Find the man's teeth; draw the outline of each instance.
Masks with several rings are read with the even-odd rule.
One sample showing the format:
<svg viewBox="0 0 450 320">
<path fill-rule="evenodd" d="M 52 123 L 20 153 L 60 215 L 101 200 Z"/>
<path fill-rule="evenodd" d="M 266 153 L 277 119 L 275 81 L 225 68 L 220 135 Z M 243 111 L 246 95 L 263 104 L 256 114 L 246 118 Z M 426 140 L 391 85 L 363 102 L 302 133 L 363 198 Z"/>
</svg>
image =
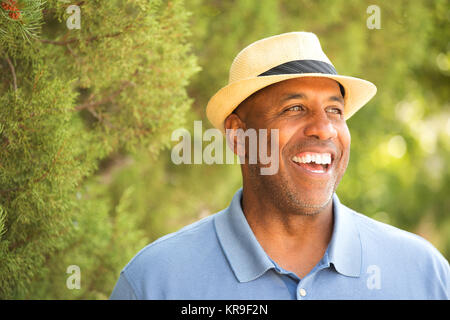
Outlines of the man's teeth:
<svg viewBox="0 0 450 320">
<path fill-rule="evenodd" d="M 327 153 L 320 154 L 316 153 L 317 154 L 308 154 L 304 156 L 300 157 L 294 156 L 292 160 L 299 163 L 309 163 L 313 162 L 317 164 L 331 164 L 331 154 Z"/>
</svg>

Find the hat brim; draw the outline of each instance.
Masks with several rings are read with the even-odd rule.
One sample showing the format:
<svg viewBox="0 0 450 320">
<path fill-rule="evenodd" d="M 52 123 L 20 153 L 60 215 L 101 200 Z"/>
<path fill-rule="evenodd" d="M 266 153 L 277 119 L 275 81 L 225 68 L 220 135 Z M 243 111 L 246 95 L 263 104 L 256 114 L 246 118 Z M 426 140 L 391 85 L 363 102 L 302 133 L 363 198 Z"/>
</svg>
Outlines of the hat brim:
<svg viewBox="0 0 450 320">
<path fill-rule="evenodd" d="M 368 81 L 358 78 L 340 75 L 317 73 L 304 73 L 300 74 L 289 74 L 254 77 L 237 81 L 230 84 L 219 90 L 209 101 L 206 110 L 207 117 L 214 127 L 220 130 L 224 133 L 224 122 L 227 116 L 243 101 L 248 97 L 257 91 L 272 84 L 286 80 L 295 78 L 310 77 L 321 77 L 333 79 L 339 82 L 345 88 L 344 105 L 344 119 L 348 119 L 371 99 L 376 93 L 377 89 L 374 84 Z"/>
</svg>

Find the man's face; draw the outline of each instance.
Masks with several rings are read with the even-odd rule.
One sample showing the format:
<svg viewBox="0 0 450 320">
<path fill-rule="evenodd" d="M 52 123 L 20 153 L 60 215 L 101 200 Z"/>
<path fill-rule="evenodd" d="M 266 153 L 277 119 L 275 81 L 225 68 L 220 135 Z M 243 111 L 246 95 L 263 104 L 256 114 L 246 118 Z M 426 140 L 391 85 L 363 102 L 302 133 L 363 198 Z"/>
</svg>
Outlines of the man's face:
<svg viewBox="0 0 450 320">
<path fill-rule="evenodd" d="M 257 93 L 237 109 L 236 113 L 243 122 L 246 128 L 263 129 L 279 129 L 279 171 L 274 175 L 260 175 L 260 164 L 248 166 L 250 183 L 264 194 L 271 195 L 278 205 L 290 212 L 303 212 L 303 214 L 314 214 L 327 206 L 345 171 L 349 160 L 350 140 L 350 134 L 343 116 L 344 102 L 338 83 L 332 79 L 315 77 L 306 77 L 287 80 L 272 85 Z M 323 163 L 331 160 L 331 164 L 306 163 L 312 160 Z"/>
</svg>

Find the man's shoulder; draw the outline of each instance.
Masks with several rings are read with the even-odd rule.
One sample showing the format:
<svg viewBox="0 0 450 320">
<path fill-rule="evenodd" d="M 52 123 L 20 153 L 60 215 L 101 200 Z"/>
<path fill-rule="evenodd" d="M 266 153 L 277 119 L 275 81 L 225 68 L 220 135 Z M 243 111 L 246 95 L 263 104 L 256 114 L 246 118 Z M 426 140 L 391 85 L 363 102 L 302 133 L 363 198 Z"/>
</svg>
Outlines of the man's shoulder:
<svg viewBox="0 0 450 320">
<path fill-rule="evenodd" d="M 195 259 L 195 255 L 200 255 L 209 246 L 216 246 L 216 238 L 214 226 L 214 217 L 222 212 L 218 212 L 186 226 L 175 232 L 163 236 L 152 242 L 139 251 L 122 270 L 134 273 L 139 273 L 152 268 L 167 268 L 167 266 L 174 266 Z"/>
<path fill-rule="evenodd" d="M 112 296 L 116 298 L 127 297 L 135 297 L 139 299 L 163 299 L 168 292 L 176 292 L 175 288 L 180 286 L 184 289 L 192 287 L 201 276 L 209 260 L 216 260 L 220 250 L 214 226 L 214 219 L 221 211 L 184 227 L 177 231 L 166 235 L 152 242 L 139 251 L 122 270 L 118 283 L 118 288 Z"/>
<path fill-rule="evenodd" d="M 436 248 L 427 240 L 421 236 L 386 223 L 378 221 L 352 209 L 344 206 L 349 214 L 353 215 L 359 231 L 363 246 L 374 253 L 385 254 L 392 257 L 413 259 L 419 261 L 435 264 L 436 267 L 442 267 L 448 269 L 448 262 Z"/>
</svg>

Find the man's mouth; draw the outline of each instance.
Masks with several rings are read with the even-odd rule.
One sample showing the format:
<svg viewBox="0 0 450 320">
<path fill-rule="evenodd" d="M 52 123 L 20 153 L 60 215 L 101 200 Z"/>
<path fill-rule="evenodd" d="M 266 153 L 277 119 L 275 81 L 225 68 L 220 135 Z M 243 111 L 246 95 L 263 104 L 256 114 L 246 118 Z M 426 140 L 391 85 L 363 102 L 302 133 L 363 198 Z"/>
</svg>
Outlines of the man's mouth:
<svg viewBox="0 0 450 320">
<path fill-rule="evenodd" d="M 309 172 L 319 174 L 327 173 L 330 167 L 333 160 L 332 153 L 304 152 L 302 152 L 292 158 L 292 161 L 296 163 L 296 164 L 304 169 Z"/>
</svg>

